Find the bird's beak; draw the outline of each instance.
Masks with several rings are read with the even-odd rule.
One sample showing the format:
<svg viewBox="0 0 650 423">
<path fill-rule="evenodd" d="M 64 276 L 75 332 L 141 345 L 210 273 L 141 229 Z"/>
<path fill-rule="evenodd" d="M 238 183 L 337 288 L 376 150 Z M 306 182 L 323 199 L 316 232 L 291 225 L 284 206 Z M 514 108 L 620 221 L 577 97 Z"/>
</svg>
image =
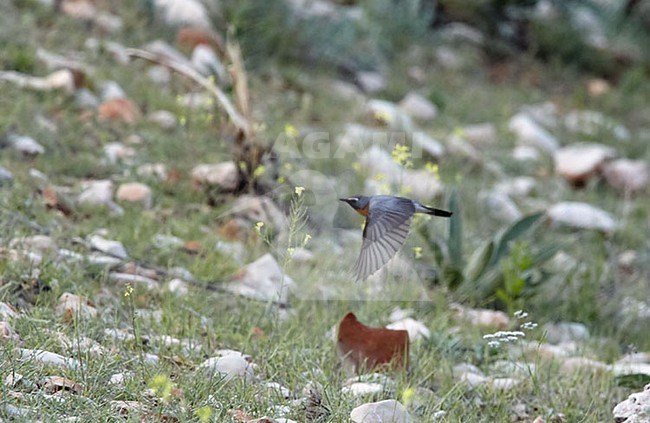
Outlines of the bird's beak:
<svg viewBox="0 0 650 423">
<path fill-rule="evenodd" d="M 348 199 L 345 198 L 341 198 L 338 200 L 344 202 L 349 203 Z"/>
</svg>

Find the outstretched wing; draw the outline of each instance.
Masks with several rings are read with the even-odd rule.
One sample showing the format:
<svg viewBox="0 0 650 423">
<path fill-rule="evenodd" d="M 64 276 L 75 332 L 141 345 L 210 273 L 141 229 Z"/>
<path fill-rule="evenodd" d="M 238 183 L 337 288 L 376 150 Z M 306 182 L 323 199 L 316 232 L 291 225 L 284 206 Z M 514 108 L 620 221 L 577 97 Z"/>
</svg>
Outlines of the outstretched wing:
<svg viewBox="0 0 650 423">
<path fill-rule="evenodd" d="M 370 204 L 369 210 L 363 234 L 363 241 L 360 255 L 354 267 L 357 280 L 363 280 L 386 264 L 396 253 L 404 243 L 408 234 L 412 217 L 415 211 L 413 201 L 403 198 L 392 197 L 388 199 L 379 200 Z"/>
</svg>

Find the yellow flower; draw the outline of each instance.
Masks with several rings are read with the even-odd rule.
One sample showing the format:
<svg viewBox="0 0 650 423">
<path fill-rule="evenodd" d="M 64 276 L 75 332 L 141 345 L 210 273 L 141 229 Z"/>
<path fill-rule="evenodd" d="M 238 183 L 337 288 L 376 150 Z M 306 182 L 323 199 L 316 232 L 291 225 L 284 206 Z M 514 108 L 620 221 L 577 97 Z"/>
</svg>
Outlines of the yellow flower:
<svg viewBox="0 0 650 423">
<path fill-rule="evenodd" d="M 413 250 L 415 255 L 415 259 L 420 259 L 422 256 L 422 247 L 417 246 L 419 247 L 414 247 Z"/>
<path fill-rule="evenodd" d="M 390 123 L 392 119 L 390 114 L 386 111 L 376 111 L 374 114 L 374 118 L 381 123 L 389 124 Z"/>
<path fill-rule="evenodd" d="M 305 236 L 303 242 L 303 247 L 311 240 L 312 236 L 309 234 L 305 234 Z"/>
<path fill-rule="evenodd" d="M 300 186 L 296 186 L 294 190 L 295 194 L 299 197 L 301 196 L 305 189 L 304 187 Z"/>
<path fill-rule="evenodd" d="M 287 123 L 286 125 L 285 123 L 284 131 L 286 135 L 292 138 L 294 138 L 298 136 L 299 135 L 299 131 L 293 125 L 289 123 Z"/>
<path fill-rule="evenodd" d="M 133 292 L 134 290 L 133 286 L 129 283 L 127 283 L 126 286 L 124 294 L 125 297 L 129 297 Z"/>
<path fill-rule="evenodd" d="M 205 406 L 196 410 L 195 413 L 201 423 L 205 423 L 210 421 L 210 417 L 211 418 L 213 413 L 211 407 L 207 406 Z"/>
<path fill-rule="evenodd" d="M 396 144 L 391 154 L 393 161 L 399 165 L 404 167 L 409 168 L 413 166 L 413 162 L 411 161 L 412 155 L 409 147 L 405 145 L 400 144 Z"/>
<path fill-rule="evenodd" d="M 410 403 L 415 395 L 415 390 L 412 388 L 406 388 L 402 393 L 402 402 L 406 405 Z"/>
<path fill-rule="evenodd" d="M 257 178 L 258 177 L 264 174 L 266 170 L 264 166 L 262 165 L 258 165 L 255 169 L 253 173 L 253 176 Z"/>
<path fill-rule="evenodd" d="M 169 377 L 163 374 L 159 374 L 152 378 L 149 384 L 150 388 L 165 402 L 166 402 L 170 395 L 173 388 L 173 385 Z"/>
</svg>

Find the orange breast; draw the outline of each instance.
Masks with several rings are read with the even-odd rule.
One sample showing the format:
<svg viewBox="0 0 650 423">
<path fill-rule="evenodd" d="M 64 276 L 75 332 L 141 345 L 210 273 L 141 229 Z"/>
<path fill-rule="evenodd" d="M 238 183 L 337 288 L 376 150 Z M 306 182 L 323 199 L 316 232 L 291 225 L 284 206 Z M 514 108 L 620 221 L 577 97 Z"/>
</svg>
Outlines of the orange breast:
<svg viewBox="0 0 650 423">
<path fill-rule="evenodd" d="M 367 206 L 364 208 L 356 209 L 357 212 L 363 216 L 366 217 L 368 216 L 369 206 Z"/>
</svg>

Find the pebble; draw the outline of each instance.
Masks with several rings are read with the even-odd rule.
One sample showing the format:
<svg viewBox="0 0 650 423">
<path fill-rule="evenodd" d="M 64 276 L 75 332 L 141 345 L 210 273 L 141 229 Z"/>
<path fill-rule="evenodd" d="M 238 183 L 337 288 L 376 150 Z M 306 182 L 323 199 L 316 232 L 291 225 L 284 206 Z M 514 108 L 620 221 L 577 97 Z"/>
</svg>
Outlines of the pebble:
<svg viewBox="0 0 650 423">
<path fill-rule="evenodd" d="M 414 421 L 404 406 L 399 402 L 393 399 L 389 399 L 377 402 L 363 404 L 353 409 L 350 415 L 350 419 L 356 423 L 410 423 Z"/>
<path fill-rule="evenodd" d="M 415 92 L 410 92 L 399 102 L 399 107 L 414 119 L 425 121 L 431 121 L 437 116 L 438 112 L 437 107 L 430 101 L 421 95 Z"/>
<path fill-rule="evenodd" d="M 598 230 L 607 233 L 612 233 L 620 226 L 612 215 L 598 208 L 586 203 L 576 202 L 560 202 L 552 206 L 548 209 L 547 214 L 551 222 L 555 225 L 564 225 L 578 229 L 587 229 Z"/>
<path fill-rule="evenodd" d="M 636 423 L 646 423 L 650 421 L 650 384 L 645 386 L 643 391 L 631 394 L 626 400 L 621 402 L 614 407 L 613 414 L 615 422 Z"/>
<path fill-rule="evenodd" d="M 414 342 L 423 339 L 428 339 L 431 335 L 430 330 L 420 321 L 414 319 L 408 317 L 396 321 L 386 326 L 387 329 L 398 330 L 406 330 L 408 333 L 410 342 Z"/>
<path fill-rule="evenodd" d="M 238 271 L 233 281 L 225 286 L 230 292 L 250 298 L 266 301 L 279 301 L 285 303 L 288 298 L 289 292 L 294 288 L 295 284 L 289 276 L 283 274 L 282 270 L 273 256 L 268 253 Z"/>
<path fill-rule="evenodd" d="M 541 126 L 530 116 L 527 113 L 521 112 L 511 118 L 509 122 L 509 129 L 516 135 L 518 142 L 522 145 L 526 145 L 535 147 L 551 154 L 559 148 L 559 141 Z"/>
<path fill-rule="evenodd" d="M 128 255 L 124 246 L 121 242 L 113 240 L 106 239 L 101 236 L 97 235 L 91 235 L 88 240 L 92 248 L 118 258 L 123 259 L 127 259 Z"/>
<path fill-rule="evenodd" d="M 607 160 L 612 159 L 616 156 L 616 151 L 612 148 L 599 144 L 576 144 L 560 148 L 555 151 L 553 157 L 556 174 L 564 178 L 574 186 L 584 186 L 590 179 L 598 174 Z"/>
<path fill-rule="evenodd" d="M 231 161 L 214 164 L 200 164 L 194 167 L 191 172 L 192 183 L 197 187 L 203 186 L 216 187 L 228 192 L 236 190 L 240 183 L 240 177 L 238 167 Z"/>
<path fill-rule="evenodd" d="M 648 187 L 650 179 L 650 173 L 648 165 L 645 161 L 641 160 L 618 159 L 605 164 L 603 172 L 607 183 L 615 189 L 624 194 L 631 193 L 635 193 L 643 191 Z"/>
<path fill-rule="evenodd" d="M 213 357 L 208 359 L 202 363 L 198 368 L 204 372 L 209 372 L 214 373 L 219 376 L 223 377 L 225 382 L 235 379 L 243 379 L 246 381 L 252 381 L 254 376 L 253 369 L 250 363 L 241 356 L 234 354 L 224 355 L 226 356 Z"/>
<path fill-rule="evenodd" d="M 150 187 L 145 184 L 137 182 L 130 182 L 128 183 L 124 183 L 119 186 L 116 193 L 116 197 L 118 201 L 133 203 L 139 203 L 144 209 L 150 209 L 153 205 L 153 193 Z"/>
</svg>

